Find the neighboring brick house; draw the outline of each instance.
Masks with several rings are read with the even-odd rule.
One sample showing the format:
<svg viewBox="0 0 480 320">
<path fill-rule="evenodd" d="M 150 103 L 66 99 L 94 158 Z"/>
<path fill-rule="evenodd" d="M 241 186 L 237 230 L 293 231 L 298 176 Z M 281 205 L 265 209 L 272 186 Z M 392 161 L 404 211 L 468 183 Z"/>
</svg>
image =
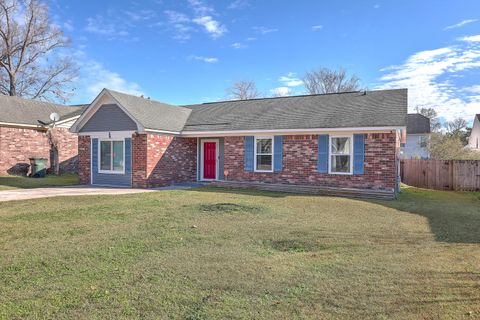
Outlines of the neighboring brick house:
<svg viewBox="0 0 480 320">
<path fill-rule="evenodd" d="M 430 126 L 430 119 L 424 115 L 416 113 L 418 114 L 407 114 L 407 120 L 406 143 L 402 146 L 401 151 L 401 158 L 406 159 L 428 159 L 430 156 L 428 148 L 428 145 L 430 138 L 431 131 Z"/>
<path fill-rule="evenodd" d="M 185 106 L 174 106 L 109 90 L 104 89 L 72 127 L 71 131 L 79 134 L 79 171 L 81 182 L 85 184 L 137 187 L 154 187 L 194 181 L 217 181 L 232 184 L 258 184 L 288 186 L 304 186 L 382 190 L 394 194 L 398 187 L 400 140 L 406 128 L 407 102 L 407 89 L 286 97 L 217 102 Z"/>
<path fill-rule="evenodd" d="M 24 175 L 29 172 L 29 157 L 46 157 L 51 163 L 52 140 L 57 144 L 60 172 L 77 172 L 77 165 L 78 139 L 76 134 L 69 132 L 70 127 L 79 117 L 85 106 L 67 106 L 9 96 L 0 95 L 0 174 Z M 61 118 L 52 129 L 51 113 L 57 113 Z M 50 139 L 46 133 L 50 129 Z"/>
</svg>

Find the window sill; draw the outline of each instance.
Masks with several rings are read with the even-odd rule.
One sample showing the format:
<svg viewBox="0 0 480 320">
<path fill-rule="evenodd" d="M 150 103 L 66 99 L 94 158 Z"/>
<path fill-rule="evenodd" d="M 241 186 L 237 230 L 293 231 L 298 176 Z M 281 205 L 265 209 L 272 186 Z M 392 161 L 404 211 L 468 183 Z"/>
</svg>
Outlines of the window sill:
<svg viewBox="0 0 480 320">
<path fill-rule="evenodd" d="M 274 171 L 272 170 L 254 170 L 254 173 L 274 173 Z"/>
<path fill-rule="evenodd" d="M 353 173 L 351 172 L 328 172 L 328 174 L 333 175 L 353 175 Z"/>
<path fill-rule="evenodd" d="M 125 172 L 123 171 L 112 171 L 98 170 L 98 173 L 103 174 L 117 174 L 122 175 L 120 174 L 125 174 Z"/>
</svg>

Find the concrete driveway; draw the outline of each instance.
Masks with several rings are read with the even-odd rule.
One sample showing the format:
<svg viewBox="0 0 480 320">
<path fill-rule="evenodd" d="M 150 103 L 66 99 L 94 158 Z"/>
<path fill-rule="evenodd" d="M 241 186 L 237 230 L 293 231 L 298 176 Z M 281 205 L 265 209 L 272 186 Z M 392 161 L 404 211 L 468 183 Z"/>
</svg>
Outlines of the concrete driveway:
<svg viewBox="0 0 480 320">
<path fill-rule="evenodd" d="M 22 189 L 6 190 L 0 191 L 0 202 L 6 201 L 31 199 L 61 196 L 95 195 L 105 195 L 128 194 L 151 192 L 156 191 L 152 189 L 133 189 L 125 188 L 103 187 L 81 186 L 68 186 L 64 187 L 48 187 L 44 188 Z"/>
<path fill-rule="evenodd" d="M 96 195 L 107 195 L 130 194 L 152 192 L 163 190 L 182 190 L 196 188 L 203 186 L 205 184 L 199 183 L 180 183 L 180 184 L 164 187 L 148 189 L 136 189 L 116 187 L 86 186 L 80 185 L 74 186 L 52 187 L 25 189 L 17 189 L 0 191 L 0 202 L 17 200 L 21 200 L 52 197 L 63 196 Z"/>
</svg>

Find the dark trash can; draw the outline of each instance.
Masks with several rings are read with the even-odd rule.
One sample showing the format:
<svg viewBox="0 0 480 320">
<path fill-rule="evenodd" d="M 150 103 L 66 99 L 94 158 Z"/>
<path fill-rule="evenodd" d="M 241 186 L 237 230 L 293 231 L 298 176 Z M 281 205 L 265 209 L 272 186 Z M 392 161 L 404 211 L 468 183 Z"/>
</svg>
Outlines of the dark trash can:
<svg viewBox="0 0 480 320">
<path fill-rule="evenodd" d="M 48 160 L 47 158 L 34 157 L 30 158 L 29 157 L 31 168 L 31 172 L 30 177 L 42 178 L 46 176 L 46 172 Z"/>
</svg>

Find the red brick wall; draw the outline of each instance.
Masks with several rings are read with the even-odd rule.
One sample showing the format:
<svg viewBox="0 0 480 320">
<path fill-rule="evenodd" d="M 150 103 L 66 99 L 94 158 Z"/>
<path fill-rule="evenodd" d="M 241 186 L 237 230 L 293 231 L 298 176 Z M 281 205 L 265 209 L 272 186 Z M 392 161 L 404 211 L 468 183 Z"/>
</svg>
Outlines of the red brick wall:
<svg viewBox="0 0 480 320">
<path fill-rule="evenodd" d="M 79 179 L 81 184 L 90 184 L 91 180 L 91 141 L 90 136 L 78 136 L 78 169 Z"/>
<path fill-rule="evenodd" d="M 197 151 L 196 138 L 182 138 L 170 136 L 151 134 L 140 134 L 133 137 L 133 152 L 132 156 L 133 162 L 132 166 L 134 187 L 153 187 L 164 186 L 179 182 L 196 181 L 196 161 Z"/>
<path fill-rule="evenodd" d="M 59 153 L 60 171 L 63 172 L 75 173 L 78 172 L 78 138 L 77 134 L 73 134 L 69 132 L 67 128 L 53 128 L 52 131 L 55 140 L 56 138 Z"/>
<path fill-rule="evenodd" d="M 317 156 L 318 144 L 317 135 L 296 135 L 284 136 L 283 149 L 283 171 L 276 173 L 257 173 L 244 171 L 244 137 L 225 137 L 225 158 L 224 169 L 229 172 L 225 180 L 234 181 L 244 181 L 274 183 L 283 183 L 309 185 L 320 185 L 336 187 L 366 188 L 375 189 L 395 189 L 397 140 L 396 133 L 371 133 L 366 135 L 365 144 L 365 171 L 363 175 L 342 175 L 322 174 L 317 171 Z"/>
<path fill-rule="evenodd" d="M 132 137 L 132 186 L 136 188 L 144 188 L 148 187 L 147 172 L 147 134 L 134 134 Z"/>
<path fill-rule="evenodd" d="M 11 127 L 0 127 L 0 173 L 21 174 L 26 174 L 28 170 L 29 160 L 30 157 L 42 157 L 50 159 L 50 146 L 45 131 L 30 129 Z M 77 135 L 69 133 L 67 128 L 54 128 L 53 135 L 58 142 L 58 146 L 60 165 L 61 172 L 76 172 L 77 168 Z"/>
</svg>

